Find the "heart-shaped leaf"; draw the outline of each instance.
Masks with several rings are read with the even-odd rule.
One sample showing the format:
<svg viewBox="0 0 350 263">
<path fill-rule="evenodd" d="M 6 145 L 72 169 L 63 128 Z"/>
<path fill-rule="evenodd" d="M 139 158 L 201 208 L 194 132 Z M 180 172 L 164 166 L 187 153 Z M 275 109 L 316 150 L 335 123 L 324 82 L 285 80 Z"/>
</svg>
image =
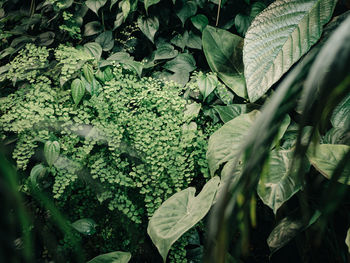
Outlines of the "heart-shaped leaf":
<svg viewBox="0 0 350 263">
<path fill-rule="evenodd" d="M 317 42 L 322 33 L 323 25 L 327 23 L 332 16 L 335 5 L 337 1 L 333 0 L 309 0 L 305 1 L 293 0 L 288 1 L 282 0 L 277 0 L 257 16 L 253 21 L 247 32 L 245 37 L 243 53 L 244 69 L 246 80 L 249 99 L 253 102 L 259 99 L 289 68 Z"/>
<path fill-rule="evenodd" d="M 203 101 L 212 93 L 217 86 L 218 84 L 218 80 L 216 76 L 212 74 L 200 74 L 197 79 L 197 84 L 201 93 L 203 97 Z"/>
<path fill-rule="evenodd" d="M 83 97 L 85 93 L 85 86 L 83 82 L 79 79 L 76 79 L 72 82 L 71 87 L 71 91 L 73 100 L 76 106 L 77 106 Z"/>
<path fill-rule="evenodd" d="M 148 8 L 151 6 L 156 4 L 160 2 L 160 0 L 144 0 L 144 4 L 146 12 L 148 13 Z"/>
<path fill-rule="evenodd" d="M 167 200 L 159 207 L 151 218 L 148 225 L 147 231 L 162 257 L 164 262 L 165 262 L 169 250 L 173 243 L 181 237 L 186 232 L 202 219 L 208 212 L 211 206 L 220 181 L 220 178 L 216 176 L 207 182 L 200 193 L 195 198 L 195 188 L 191 187 L 175 194 Z"/>
<path fill-rule="evenodd" d="M 80 219 L 71 224 L 73 228 L 79 232 L 80 233 L 86 235 L 91 235 L 95 233 L 96 231 L 95 227 L 98 225 L 92 219 L 88 218 L 83 218 L 85 219 Z"/>
<path fill-rule="evenodd" d="M 138 26 L 142 32 L 146 35 L 148 39 L 150 39 L 153 44 L 154 42 L 154 36 L 157 31 L 158 31 L 159 27 L 159 21 L 157 17 L 147 18 L 139 17 L 137 21 L 138 25 Z"/>
<path fill-rule="evenodd" d="M 91 43 L 86 43 L 84 46 L 85 51 L 92 55 L 96 60 L 99 60 L 102 54 L 102 50 L 101 46 L 98 43 L 94 42 L 89 42 Z"/>
<path fill-rule="evenodd" d="M 208 25 L 203 31 L 202 40 L 203 50 L 208 63 L 212 71 L 217 73 L 218 77 L 234 92 L 239 96 L 246 98 L 247 96 L 243 71 L 242 51 L 243 45 L 243 38 L 242 38 L 227 31 L 218 28 L 212 27 Z"/>
<path fill-rule="evenodd" d="M 44 146 L 44 155 L 47 162 L 49 166 L 52 166 L 58 158 L 60 153 L 60 147 L 59 142 L 55 141 L 46 141 L 45 145 Z"/>
<path fill-rule="evenodd" d="M 195 62 L 193 56 L 187 53 L 181 53 L 175 58 L 167 62 L 163 67 L 166 69 L 175 73 L 178 72 L 191 72 L 196 69 Z"/>
<path fill-rule="evenodd" d="M 93 22 L 86 23 L 84 27 L 84 36 L 91 36 L 100 33 L 103 29 L 103 28 L 100 22 L 96 21 L 91 21 Z"/>
<path fill-rule="evenodd" d="M 201 14 L 197 14 L 197 15 L 192 17 L 191 20 L 192 24 L 199 30 L 202 32 L 204 29 L 209 23 L 208 19 L 205 15 Z"/>
<path fill-rule="evenodd" d="M 175 48 L 171 45 L 167 43 L 164 43 L 157 46 L 157 50 L 154 53 L 154 60 L 170 59 L 175 57 L 178 55 L 178 51 L 174 49 Z"/>
<path fill-rule="evenodd" d="M 88 263 L 128 263 L 131 258 L 131 254 L 129 252 L 125 252 L 117 251 L 116 252 L 112 252 L 100 255 L 87 262 Z"/>
<path fill-rule="evenodd" d="M 95 43 L 96 42 L 101 46 L 103 51 L 108 51 L 112 49 L 114 45 L 114 43 L 112 31 L 107 31 L 102 33 L 95 39 Z"/>
<path fill-rule="evenodd" d="M 197 13 L 197 6 L 195 2 L 193 1 L 188 1 L 184 3 L 181 9 L 177 12 L 176 13 L 179 18 L 181 21 L 183 25 L 184 25 L 187 19 L 193 16 Z"/>
<path fill-rule="evenodd" d="M 98 15 L 98 10 L 106 4 L 107 0 L 86 0 L 85 3 L 86 6 L 91 10 Z"/>
<path fill-rule="evenodd" d="M 32 185 L 36 187 L 38 184 L 38 178 L 43 177 L 45 174 L 47 170 L 45 166 L 41 164 L 37 164 L 31 169 L 30 176 L 29 178 Z"/>
</svg>

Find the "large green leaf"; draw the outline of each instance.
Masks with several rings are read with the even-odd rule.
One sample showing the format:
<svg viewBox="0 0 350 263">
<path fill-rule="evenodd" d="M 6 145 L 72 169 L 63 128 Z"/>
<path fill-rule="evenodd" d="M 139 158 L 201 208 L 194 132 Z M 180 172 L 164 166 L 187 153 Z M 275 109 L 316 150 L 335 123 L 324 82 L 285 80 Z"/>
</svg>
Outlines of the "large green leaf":
<svg viewBox="0 0 350 263">
<path fill-rule="evenodd" d="M 245 104 L 231 104 L 226 106 L 218 105 L 214 106 L 213 108 L 219 115 L 221 120 L 225 123 L 229 121 L 242 114 L 247 112 L 247 105 Z"/>
<path fill-rule="evenodd" d="M 297 192 L 302 188 L 303 182 L 302 177 L 297 174 L 297 168 L 295 165 L 293 171 L 291 166 L 294 152 L 294 148 L 287 150 L 273 150 L 271 153 L 267 168 L 264 173 L 261 177 L 259 182 L 257 191 L 259 196 L 265 204 L 271 208 L 275 214 L 280 206 L 289 199 Z"/>
<path fill-rule="evenodd" d="M 334 109 L 333 114 L 331 118 L 331 122 L 333 126 L 334 127 L 345 128 L 349 128 L 350 126 L 350 92 L 347 97 L 345 97 L 339 105 Z"/>
<path fill-rule="evenodd" d="M 327 178 L 330 179 L 337 165 L 343 158 L 350 149 L 350 146 L 338 144 L 322 144 L 318 145 L 316 149 L 312 149 L 308 150 L 307 155 L 311 164 L 323 175 Z M 348 163 L 345 169 L 342 173 L 338 180 L 341 184 L 342 183 L 350 185 L 350 163 Z"/>
<path fill-rule="evenodd" d="M 157 50 L 154 53 L 154 60 L 170 59 L 175 57 L 178 55 L 178 51 L 174 49 L 174 48 L 171 44 L 165 43 L 163 43 L 157 46 Z"/>
<path fill-rule="evenodd" d="M 86 6 L 98 15 L 98 10 L 106 4 L 107 0 L 88 0 L 86 1 L 85 2 Z"/>
<path fill-rule="evenodd" d="M 332 15 L 337 0 L 277 0 L 257 16 L 253 21 L 246 34 L 243 51 L 244 71 L 246 80 L 249 99 L 254 102 L 260 98 L 297 60 L 309 50 L 311 46 L 317 42 L 321 35 L 323 25 L 328 22 Z"/>
<path fill-rule="evenodd" d="M 175 194 L 167 200 L 159 207 L 151 218 L 148 225 L 147 231 L 162 257 L 165 262 L 169 250 L 173 243 L 198 222 L 207 214 L 211 206 L 220 181 L 219 177 L 216 176 L 207 182 L 200 193 L 195 197 L 196 190 L 192 187 L 186 189 Z"/>
<path fill-rule="evenodd" d="M 158 31 L 159 27 L 159 21 L 157 17 L 149 18 L 147 18 L 139 17 L 137 21 L 138 25 L 138 26 L 142 32 L 146 35 L 148 39 L 150 39 L 153 44 L 154 41 L 154 36 L 157 31 Z"/>
<path fill-rule="evenodd" d="M 246 98 L 247 96 L 243 71 L 242 51 L 243 43 L 243 38 L 233 34 L 225 30 L 220 29 L 207 25 L 203 31 L 202 40 L 203 50 L 207 60 L 208 64 L 213 72 L 216 72 L 219 78 L 231 89 L 239 96 Z"/>
<path fill-rule="evenodd" d="M 117 251 L 116 252 L 112 252 L 100 255 L 87 262 L 88 263 L 128 263 L 131 257 L 131 255 L 129 252 L 125 252 Z"/>
<path fill-rule="evenodd" d="M 249 113 L 241 115 L 226 123 L 219 129 L 211 135 L 208 145 L 207 158 L 211 174 L 214 174 L 216 170 L 220 167 L 220 165 L 234 158 L 240 152 L 242 144 L 244 141 L 244 137 L 247 136 L 248 131 L 258 116 L 260 112 L 256 110 Z"/>
</svg>

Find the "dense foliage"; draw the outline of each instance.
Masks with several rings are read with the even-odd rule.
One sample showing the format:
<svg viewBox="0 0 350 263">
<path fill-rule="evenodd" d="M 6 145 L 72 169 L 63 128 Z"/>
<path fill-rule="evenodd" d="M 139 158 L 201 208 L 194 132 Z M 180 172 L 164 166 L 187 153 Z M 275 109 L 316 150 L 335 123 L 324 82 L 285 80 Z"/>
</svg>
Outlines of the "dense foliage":
<svg viewBox="0 0 350 263">
<path fill-rule="evenodd" d="M 3 241 L 7 253 L 0 253 L 0 261 L 17 262 L 147 262 L 348 262 L 350 242 L 349 222 L 350 94 L 349 1 L 323 0 L 219 0 L 161 0 L 58 0 L 34 1 L 2 0 L 0 4 L 0 137 L 2 147 L 0 191 L 5 200 L 1 212 L 7 215 L 0 224 L 8 239 Z"/>
</svg>

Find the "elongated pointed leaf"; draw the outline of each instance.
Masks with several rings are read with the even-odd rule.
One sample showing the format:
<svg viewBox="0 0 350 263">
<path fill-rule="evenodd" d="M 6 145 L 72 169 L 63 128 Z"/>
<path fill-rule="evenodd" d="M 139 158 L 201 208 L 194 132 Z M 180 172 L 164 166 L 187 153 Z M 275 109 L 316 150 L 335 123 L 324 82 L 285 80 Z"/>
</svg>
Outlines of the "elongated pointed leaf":
<svg viewBox="0 0 350 263">
<path fill-rule="evenodd" d="M 88 218 L 84 218 L 78 220 L 73 223 L 72 222 L 72 227 L 76 230 L 82 234 L 87 235 L 91 235 L 95 233 L 96 232 L 95 227 L 96 227 L 96 223 L 92 219 Z"/>
<path fill-rule="evenodd" d="M 47 141 L 44 146 L 44 155 L 47 162 L 49 166 L 52 166 L 58 158 L 60 153 L 60 146 L 58 142 L 56 141 Z"/>
<path fill-rule="evenodd" d="M 242 38 L 227 31 L 217 28 L 207 25 L 203 31 L 202 40 L 203 50 L 208 63 L 212 71 L 217 73 L 218 77 L 234 92 L 241 97 L 247 97 L 245 82 L 243 71 L 242 51 L 243 45 L 243 38 Z"/>
<path fill-rule="evenodd" d="M 129 252 L 125 252 L 117 251 L 116 252 L 112 252 L 100 255 L 87 262 L 88 263 L 128 263 L 131 258 L 131 254 Z"/>
<path fill-rule="evenodd" d="M 277 0 L 257 16 L 253 21 L 246 34 L 243 52 L 244 70 L 246 80 L 249 99 L 254 102 L 260 98 L 297 60 L 309 50 L 311 46 L 317 42 L 321 35 L 323 25 L 328 22 L 332 15 L 337 0 L 308 0 L 304 1 L 296 0 Z"/>
<path fill-rule="evenodd" d="M 310 162 L 319 172 L 327 178 L 330 179 L 337 165 L 342 159 L 349 150 L 350 152 L 350 146 L 337 144 L 322 144 L 317 146 L 316 150 L 310 149 L 307 154 Z M 350 185 L 350 167 L 349 162 L 342 174 L 338 180 L 341 183 Z"/>
<path fill-rule="evenodd" d="M 72 83 L 71 86 L 71 90 L 73 101 L 77 106 L 83 97 L 85 93 L 85 86 L 83 82 L 79 79 L 75 79 Z"/>
<path fill-rule="evenodd" d="M 220 178 L 216 176 L 207 182 L 200 193 L 195 198 L 195 188 L 191 187 L 175 194 L 167 200 L 159 207 L 150 220 L 148 226 L 147 231 L 162 257 L 165 262 L 169 250 L 173 243 L 203 218 L 208 212 L 211 206 L 220 181 Z"/>
</svg>

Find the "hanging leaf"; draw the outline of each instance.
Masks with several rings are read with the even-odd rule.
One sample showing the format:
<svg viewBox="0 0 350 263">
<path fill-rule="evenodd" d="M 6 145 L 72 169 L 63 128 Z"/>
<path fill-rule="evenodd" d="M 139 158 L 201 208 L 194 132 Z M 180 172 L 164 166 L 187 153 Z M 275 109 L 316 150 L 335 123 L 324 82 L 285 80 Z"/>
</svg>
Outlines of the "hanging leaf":
<svg viewBox="0 0 350 263">
<path fill-rule="evenodd" d="M 208 63 L 212 71 L 217 73 L 218 77 L 234 92 L 239 96 L 245 98 L 247 97 L 244 77 L 243 72 L 242 52 L 243 40 L 244 39 L 225 30 L 219 29 L 208 25 L 203 32 L 202 40 L 203 50 Z"/>
<path fill-rule="evenodd" d="M 272 209 L 275 214 L 279 208 L 297 192 L 302 188 L 303 182 L 303 178 L 297 172 L 298 167 L 294 166 L 294 170 L 291 170 L 292 161 L 294 153 L 294 149 L 287 150 L 274 150 L 271 152 L 267 167 L 263 174 L 260 178 L 257 191 L 259 196 L 264 203 Z M 309 166 L 305 168 L 305 173 L 307 169 L 308 171 Z"/>
<path fill-rule="evenodd" d="M 207 214 L 211 206 L 220 181 L 220 178 L 216 176 L 207 182 L 200 193 L 195 198 L 195 188 L 191 187 L 175 194 L 167 200 L 159 207 L 151 218 L 148 225 L 147 231 L 162 257 L 165 263 L 167 255 L 172 244 L 197 223 Z"/>
<path fill-rule="evenodd" d="M 88 263 L 128 263 L 131 258 L 131 254 L 129 252 L 125 252 L 117 251 L 116 252 L 112 252 L 100 255 L 87 262 Z"/>
<path fill-rule="evenodd" d="M 95 233 L 96 231 L 95 227 L 98 225 L 92 219 L 88 218 L 83 218 L 85 219 L 80 219 L 71 224 L 73 228 L 79 232 L 80 233 L 86 235 L 91 235 Z"/>
<path fill-rule="evenodd" d="M 209 23 L 208 19 L 205 15 L 201 14 L 197 14 L 197 15 L 192 17 L 191 20 L 192 24 L 199 30 L 202 32 Z"/>
<path fill-rule="evenodd" d="M 259 111 L 255 110 L 249 113 L 241 115 L 226 123 L 219 129 L 210 136 L 208 144 L 207 157 L 208 162 L 211 174 L 213 175 L 220 165 L 230 160 L 235 158 L 240 151 L 242 143 L 244 142 L 244 137 L 247 136 L 248 130 L 249 130 L 260 113 Z"/>
<path fill-rule="evenodd" d="M 144 0 L 144 4 L 146 12 L 148 13 L 148 8 L 151 6 L 156 4 L 160 2 L 160 0 Z"/>
<path fill-rule="evenodd" d="M 107 0 L 86 0 L 85 3 L 86 6 L 91 10 L 98 15 L 98 10 L 106 4 Z"/>
<path fill-rule="evenodd" d="M 163 43 L 157 46 L 157 50 L 154 53 L 154 60 L 158 60 L 169 59 L 176 57 L 178 55 L 178 51 L 174 49 L 174 48 L 171 44 L 165 43 Z"/>
<path fill-rule="evenodd" d="M 317 170 L 324 176 L 330 180 L 337 165 L 343 158 L 350 149 L 350 146 L 337 144 L 321 144 L 316 147 L 316 149 L 309 149 L 307 153 L 307 158 L 308 156 L 310 162 L 315 168 Z M 350 185 L 350 163 L 348 162 L 346 166 L 338 180 L 341 183 Z"/>
<path fill-rule="evenodd" d="M 74 79 L 71 85 L 71 91 L 73 100 L 76 106 L 77 106 L 83 97 L 85 93 L 85 86 L 83 82 L 79 79 Z"/>
<path fill-rule="evenodd" d="M 106 31 L 102 33 L 95 39 L 95 42 L 99 44 L 102 48 L 103 51 L 108 51 L 112 49 L 114 45 L 114 43 L 112 31 Z"/>
<path fill-rule="evenodd" d="M 97 60 L 99 60 L 101 57 L 102 53 L 102 49 L 100 45 L 98 43 L 94 42 L 89 42 L 91 43 L 86 43 L 84 46 L 84 50 L 90 54 Z"/>
<path fill-rule="evenodd" d="M 184 26 L 185 23 L 187 19 L 193 16 L 197 13 L 197 6 L 195 2 L 193 1 L 188 1 L 184 3 L 182 7 L 176 14 L 179 18 Z"/>
<path fill-rule="evenodd" d="M 139 17 L 137 21 L 138 25 L 138 26 L 140 29 L 147 37 L 153 44 L 154 42 L 154 36 L 157 31 L 158 31 L 159 27 L 159 21 L 157 17 L 149 18 L 147 18 Z"/>
<path fill-rule="evenodd" d="M 84 36 L 91 36 L 100 33 L 103 29 L 103 28 L 100 22 L 96 21 L 93 21 L 86 24 L 85 23 L 84 30 Z"/>
<path fill-rule="evenodd" d="M 244 72 L 246 79 L 249 99 L 253 102 L 259 99 L 289 68 L 317 42 L 321 35 L 323 25 L 327 23 L 331 17 L 337 0 L 309 0 L 305 1 L 293 0 L 289 1 L 277 0 L 257 16 L 252 23 L 245 37 L 243 53 L 244 68 Z"/>
<path fill-rule="evenodd" d="M 56 141 L 46 141 L 46 142 L 44 146 L 44 155 L 47 162 L 49 166 L 52 166 L 58 158 L 60 153 L 60 146 L 58 142 Z"/>
<path fill-rule="evenodd" d="M 203 101 L 214 91 L 218 84 L 218 81 L 216 76 L 212 74 L 200 74 L 197 79 L 197 84 L 201 93 L 203 97 Z"/>
</svg>

